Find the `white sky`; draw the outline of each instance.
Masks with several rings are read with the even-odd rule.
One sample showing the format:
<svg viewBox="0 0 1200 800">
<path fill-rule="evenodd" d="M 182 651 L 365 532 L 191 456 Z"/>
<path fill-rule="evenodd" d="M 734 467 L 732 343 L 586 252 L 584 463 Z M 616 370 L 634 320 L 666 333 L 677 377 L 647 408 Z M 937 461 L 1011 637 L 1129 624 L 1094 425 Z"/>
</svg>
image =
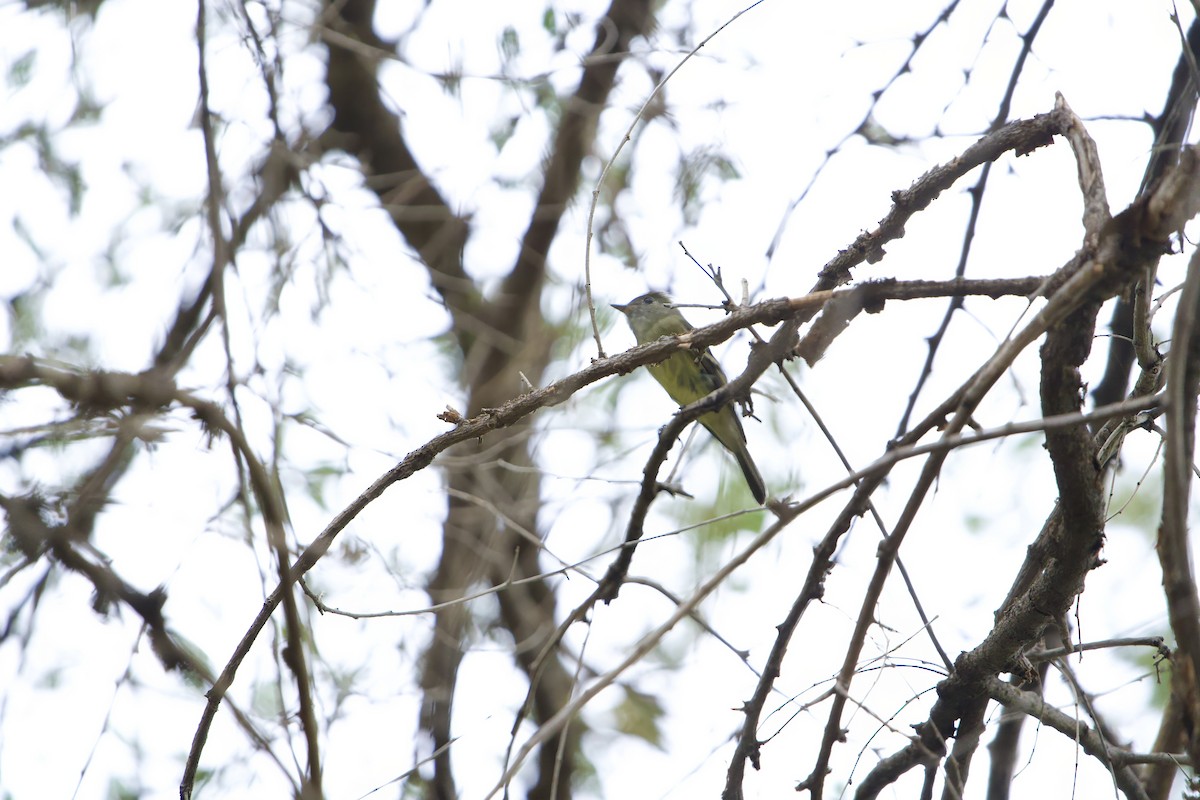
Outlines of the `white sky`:
<svg viewBox="0 0 1200 800">
<path fill-rule="evenodd" d="M 878 105 L 877 120 L 895 135 L 945 137 L 888 150 L 850 140 L 793 216 L 771 264 L 764 256 L 785 209 L 908 53 L 910 38 L 939 14 L 941 3 L 804 4 L 767 0 L 710 42 L 667 86 L 672 123 L 650 125 L 636 149 L 633 190 L 620 203 L 641 260 L 637 272 L 593 252 L 593 282 L 602 303 L 665 287 L 687 302 L 717 302 L 710 285 L 681 254 L 677 241 L 762 297 L 803 294 L 823 263 L 886 213 L 890 194 L 965 147 L 988 125 L 1037 2 L 1009 2 L 1010 19 L 992 23 L 1000 2 L 967 1 Z M 74 113 L 77 81 L 104 107 L 97 122 L 54 138 L 59 158 L 78 163 L 88 190 L 76 216 L 28 142 L 0 148 L 0 291 L 7 299 L 53 282 L 40 307 L 47 334 L 22 350 L 59 355 L 71 336 L 91 336 L 86 361 L 109 369 L 144 369 L 177 305 L 206 273 L 203 145 L 196 125 L 195 4 L 107 0 L 94 26 L 0 5 L 0 64 L 37 54 L 27 86 L 9 85 L 0 104 L 0 137 L 30 123 L 62 128 Z M 284 207 L 295 271 L 273 319 L 261 320 L 274 268 L 270 244 L 260 235 L 230 278 L 232 352 L 246 388 L 238 397 L 261 452 L 269 448 L 274 412 L 311 414 L 349 446 L 296 424 L 286 430 L 294 538 L 308 543 L 333 515 L 401 456 L 446 428 L 434 415 L 462 398 L 435 338 L 448 324 L 422 272 L 343 156 L 330 156 L 307 175 L 346 264 L 333 270 L 309 203 Z M 130 614 L 98 620 L 83 581 L 66 575 L 47 593 L 27 645 L 0 641 L 0 787 L 14 797 L 104 797 L 111 776 L 138 775 L 147 797 L 173 797 L 203 697 L 157 667 Z M 513 261 L 545 143 L 546 123 L 499 81 L 498 32 L 513 24 L 525 49 L 510 71 L 520 78 L 548 72 L 560 92 L 570 91 L 593 32 L 587 24 L 568 37 L 571 52 L 554 54 L 539 39 L 540 3 L 473 4 L 467 26 L 460 3 L 435 3 L 407 39 L 407 63 L 387 66 L 383 85 L 403 111 L 408 141 L 447 197 L 476 221 L 466 265 L 481 280 L 501 274 Z M 125 578 L 144 589 L 167 585 L 169 622 L 220 667 L 258 608 L 272 571 L 260 541 L 247 549 L 235 515 L 212 516 L 234 491 L 226 446 L 210 445 L 182 413 L 164 443 L 139 458 L 100 521 L 95 540 Z M 956 453 L 902 553 L 949 654 L 976 645 L 1055 493 L 1038 436 Z M 1130 120 L 1159 110 L 1179 46 L 1168 3 L 1058 2 L 1036 44 L 1012 110 L 1013 118 L 1048 111 L 1061 90 L 1096 136 L 1114 211 L 1135 193 L 1150 146 L 1146 127 Z M 602 778 L 593 796 L 678 798 L 719 794 L 741 705 L 756 679 L 726 648 L 683 625 L 624 679 L 667 707 L 661 751 L 615 733 L 616 691 L 601 695 L 588 714 L 588 753 Z M 617 542 L 643 460 L 672 406 L 646 375 L 598 385 L 541 416 L 547 548 L 568 561 L 589 557 Z M 332 617 L 313 619 L 323 669 L 357 670 L 360 688 L 324 741 L 329 797 L 359 797 L 403 772 L 428 749 L 414 740 L 418 698 L 412 677 L 430 622 L 422 615 L 367 623 Z M 857 466 L 876 458 L 893 431 L 945 303 L 889 304 L 885 314 L 861 318 L 816 368 L 797 370 L 803 386 Z M 780 797 L 808 772 L 827 706 L 793 717 L 785 698 L 812 699 L 836 669 L 874 559 L 876 534 L 860 524 L 846 542 L 823 603 L 803 620 L 763 732 L 782 730 L 747 781 L 747 797 Z M 359 563 L 327 559 L 311 575 L 331 605 L 360 611 L 418 608 L 429 603 L 421 587 L 440 550 L 441 477 L 432 469 L 394 488 L 356 520 L 341 541 L 369 551 Z M 1062 142 L 1022 159 L 1004 158 L 994 170 L 967 275 L 1016 276 L 1049 272 L 1076 252 L 1081 231 L 1074 161 Z M 702 607 L 708 620 L 760 667 L 838 499 L 793 526 Z M 523 691 L 504 646 L 481 636 L 462 668 L 454 753 L 463 798 L 481 798 L 499 776 L 499 757 Z M 1080 609 L 1084 640 L 1165 630 L 1149 533 L 1117 521 Z M 246 206 L 245 178 L 269 133 L 258 75 L 222 4 L 210 8 L 213 106 L 223 122 L 219 151 L 234 209 Z M 814 427 L 787 402 L 760 401 L 749 443 L 771 487 L 803 496 L 842 474 Z M 882 263 L 857 269 L 856 277 L 948 278 L 956 265 L 972 175 L 913 221 Z M 919 410 L 932 407 L 984 358 L 1024 310 L 1023 301 L 971 301 L 955 321 Z M 1114 723 L 1143 750 L 1154 733 L 1141 716 L 1153 682 L 1121 655 L 1090 653 L 1076 665 Z M 645 588 L 627 585 L 618 603 L 595 610 L 585 657 L 590 668 L 608 669 L 673 609 Z M 286 5 L 285 123 L 325 124 L 321 53 L 307 42 L 308 5 Z M 1075 777 L 1071 743 L 1027 728 L 1030 760 L 1015 789 L 1059 797 L 1111 791 L 1108 777 L 1084 756 Z M 205 797 L 280 797 L 287 788 L 222 712 L 205 751 L 205 765 L 234 764 Z M 746 540 L 747 532 L 700 565 L 689 533 L 644 543 L 633 568 L 684 595 Z M 684 226 L 670 199 L 677 155 L 706 146 L 731 155 L 742 179 L 707 185 L 699 225 Z M 938 681 L 928 670 L 901 668 L 860 674 L 854 694 L 905 732 L 929 704 L 902 702 Z M 881 605 L 867 656 L 934 660 L 896 575 Z M 50 447 L 0 467 L 0 491 L 66 483 L 104 450 L 99 441 L 62 451 Z M 569 289 L 582 281 L 586 204 L 570 212 L 550 255 L 558 286 L 546 294 L 547 315 L 580 314 Z M 664 37 L 640 46 L 648 63 L 667 69 L 739 8 L 731 3 L 700 2 L 663 8 L 660 33 L 690 17 L 694 33 L 684 48 Z M 1036 352 L 1031 351 L 977 415 L 985 427 L 1037 416 Z M 832 781 L 861 777 L 900 737 L 864 738 L 876 725 L 854 716 L 851 743 L 837 748 Z M 651 85 L 633 69 L 604 119 L 596 158 L 608 158 Z M 270 717 L 275 669 L 264 639 L 241 672 L 232 697 Z M 0 405 L 2 431 L 67 416 L 49 392 L 22 391 Z M 714 447 L 689 452 L 683 481 L 701 499 L 738 474 Z M 181 380 L 222 399 L 224 353 L 214 334 Z M 1117 506 L 1153 456 L 1154 442 L 1142 433 L 1130 441 Z M 885 519 L 894 522 L 918 466 L 904 466 L 877 499 Z M 325 508 L 304 496 L 304 472 L 324 465 L 348 471 L 325 486 Z M 422 4 L 392 2 L 378 21 L 384 37 L 404 32 Z M 660 501 L 646 533 L 671 532 L 695 503 Z M 522 115 L 516 135 L 497 156 L 487 137 L 499 117 Z M 0 586 L 0 609 L 18 606 L 40 569 Z M 465 75 L 461 97 L 446 96 L 427 75 L 459 66 Z M 579 577 L 560 584 L 564 611 L 592 588 Z M 745 338 L 718 350 L 730 373 L 745 361 Z M 595 354 L 584 341 L 555 374 L 576 370 Z M 605 331 L 609 353 L 633 345 L 621 324 Z M 1181 260 L 1168 260 L 1160 274 L 1164 289 L 1180 280 Z M 617 419 L 621 451 L 597 443 Z M 982 750 L 968 797 L 981 797 Z M 580 3 L 574 9 L 590 21 L 604 4 Z M 782 383 L 770 377 L 759 388 L 784 399 Z M 0 327 L 3 350 L 14 349 L 8 325 Z M 1059 681 L 1049 697 L 1071 706 Z"/>
</svg>

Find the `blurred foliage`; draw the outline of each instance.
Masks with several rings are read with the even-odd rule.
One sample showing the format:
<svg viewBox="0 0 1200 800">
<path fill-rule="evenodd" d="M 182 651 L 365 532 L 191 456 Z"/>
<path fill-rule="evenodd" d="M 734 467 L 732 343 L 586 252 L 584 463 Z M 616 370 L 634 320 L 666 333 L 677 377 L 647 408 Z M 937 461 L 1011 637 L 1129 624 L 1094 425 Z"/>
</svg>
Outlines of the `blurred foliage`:
<svg viewBox="0 0 1200 800">
<path fill-rule="evenodd" d="M 664 711 L 660 702 L 655 696 L 639 691 L 628 684 L 621 687 L 623 693 L 622 700 L 614 710 L 616 728 L 622 733 L 641 739 L 661 750 L 663 746 L 663 736 L 660 724 Z"/>
<path fill-rule="evenodd" d="M 685 223 L 690 226 L 698 224 L 704 201 L 703 188 L 712 185 L 711 179 L 715 179 L 718 184 L 738 179 L 742 176 L 731 158 L 715 146 L 708 145 L 696 148 L 687 153 L 681 155 L 676 165 L 675 176 L 675 197 L 683 210 Z"/>
</svg>

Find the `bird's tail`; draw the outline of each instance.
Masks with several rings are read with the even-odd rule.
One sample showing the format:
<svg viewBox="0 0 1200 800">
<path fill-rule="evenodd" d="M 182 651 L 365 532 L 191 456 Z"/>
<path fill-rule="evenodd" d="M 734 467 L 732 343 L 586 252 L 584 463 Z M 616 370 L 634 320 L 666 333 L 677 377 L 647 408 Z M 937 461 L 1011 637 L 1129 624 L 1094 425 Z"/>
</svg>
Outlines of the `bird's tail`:
<svg viewBox="0 0 1200 800">
<path fill-rule="evenodd" d="M 750 457 L 747 447 L 744 445 L 733 453 L 743 473 L 750 490 L 756 501 L 760 504 L 765 502 L 767 495 L 765 484 L 756 466 Z"/>
</svg>

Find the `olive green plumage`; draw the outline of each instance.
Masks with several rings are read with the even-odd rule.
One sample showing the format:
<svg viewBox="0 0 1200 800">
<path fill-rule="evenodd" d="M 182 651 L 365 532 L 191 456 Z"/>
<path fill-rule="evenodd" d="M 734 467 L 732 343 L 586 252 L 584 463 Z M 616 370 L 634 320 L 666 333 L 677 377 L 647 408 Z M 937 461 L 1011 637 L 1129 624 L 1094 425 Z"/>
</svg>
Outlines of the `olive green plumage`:
<svg viewBox="0 0 1200 800">
<path fill-rule="evenodd" d="M 728 382 L 725 374 L 709 349 L 700 353 L 681 350 L 660 363 L 646 366 L 648 370 L 680 406 L 685 406 L 702 398 Z M 612 304 L 616 309 L 624 314 L 639 344 L 651 342 L 663 336 L 678 335 L 694 329 L 681 312 L 670 305 L 670 298 L 662 292 L 652 292 L 638 297 L 626 304 Z M 748 451 L 744 430 L 732 404 L 727 404 L 720 409 L 700 416 L 698 420 L 736 459 L 757 502 L 763 503 L 767 496 L 764 482 Z"/>
</svg>

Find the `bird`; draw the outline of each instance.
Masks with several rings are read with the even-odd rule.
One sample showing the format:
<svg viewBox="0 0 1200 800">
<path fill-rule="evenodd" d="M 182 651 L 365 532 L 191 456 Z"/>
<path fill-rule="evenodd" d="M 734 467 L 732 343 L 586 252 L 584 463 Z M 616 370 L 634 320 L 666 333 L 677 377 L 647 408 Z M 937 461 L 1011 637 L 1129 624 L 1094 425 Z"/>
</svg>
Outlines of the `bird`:
<svg viewBox="0 0 1200 800">
<path fill-rule="evenodd" d="M 727 383 L 726 375 L 709 349 L 705 348 L 702 352 L 680 350 L 660 363 L 646 365 L 649 372 L 663 387 L 671 398 L 682 407 L 699 400 Z M 669 296 L 662 292 L 650 292 L 639 296 L 625 304 L 610 305 L 623 314 L 639 345 L 651 342 L 663 336 L 679 335 L 695 329 L 674 306 Z M 765 503 L 767 494 L 764 482 L 749 452 L 743 427 L 731 403 L 702 415 L 697 419 L 737 461 L 752 495 L 759 504 Z"/>
</svg>

